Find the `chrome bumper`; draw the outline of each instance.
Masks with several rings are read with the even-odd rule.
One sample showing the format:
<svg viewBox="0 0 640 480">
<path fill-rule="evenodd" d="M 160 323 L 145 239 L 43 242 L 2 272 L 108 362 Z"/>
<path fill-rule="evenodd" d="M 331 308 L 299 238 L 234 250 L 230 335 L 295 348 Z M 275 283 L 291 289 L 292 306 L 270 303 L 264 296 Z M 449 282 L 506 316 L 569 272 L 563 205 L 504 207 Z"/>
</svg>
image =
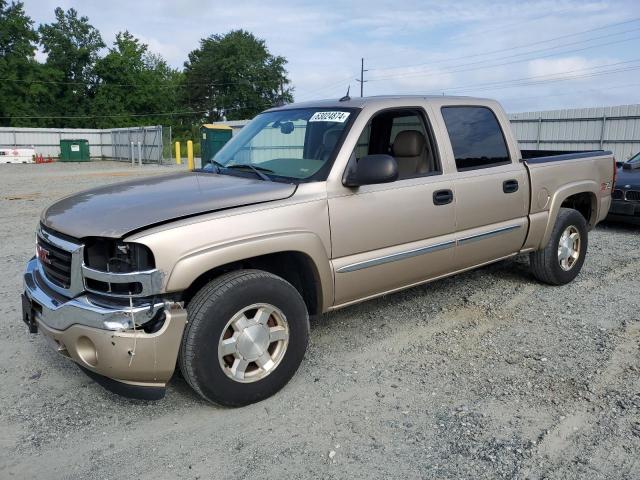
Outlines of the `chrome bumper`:
<svg viewBox="0 0 640 480">
<path fill-rule="evenodd" d="M 152 319 L 159 311 L 167 306 L 164 302 L 156 302 L 152 305 L 140 306 L 135 307 L 109 306 L 98 304 L 83 293 L 75 298 L 66 298 L 54 290 L 42 279 L 37 259 L 34 258 L 28 262 L 24 277 L 24 293 L 34 303 L 36 319 L 51 328 L 57 330 L 64 330 L 75 324 L 95 328 L 114 331 L 133 328 L 133 322 L 140 325 Z"/>
</svg>

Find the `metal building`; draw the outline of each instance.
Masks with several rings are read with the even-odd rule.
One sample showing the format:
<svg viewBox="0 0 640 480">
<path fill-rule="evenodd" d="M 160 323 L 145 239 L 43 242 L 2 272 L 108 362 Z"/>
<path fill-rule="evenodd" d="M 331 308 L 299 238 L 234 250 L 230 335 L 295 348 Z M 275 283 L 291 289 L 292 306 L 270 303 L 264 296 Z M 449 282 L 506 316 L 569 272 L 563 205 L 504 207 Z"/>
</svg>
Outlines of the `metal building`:
<svg viewBox="0 0 640 480">
<path fill-rule="evenodd" d="M 613 151 L 617 160 L 623 161 L 640 151 L 640 104 L 629 105 L 517 113 L 509 114 L 514 133 L 522 149 L 543 150 L 594 150 L 601 149 Z"/>
</svg>

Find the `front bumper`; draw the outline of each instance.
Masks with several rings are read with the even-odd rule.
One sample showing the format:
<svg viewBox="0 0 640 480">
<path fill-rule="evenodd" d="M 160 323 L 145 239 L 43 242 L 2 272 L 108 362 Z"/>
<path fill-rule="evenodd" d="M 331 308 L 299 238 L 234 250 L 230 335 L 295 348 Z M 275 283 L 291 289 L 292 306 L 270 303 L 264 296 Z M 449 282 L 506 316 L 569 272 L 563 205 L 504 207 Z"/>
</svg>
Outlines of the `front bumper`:
<svg viewBox="0 0 640 480">
<path fill-rule="evenodd" d="M 58 352 L 67 357 L 92 374 L 104 377 L 100 383 L 111 390 L 130 396 L 146 398 L 158 398 L 165 388 L 174 371 L 182 335 L 186 322 L 186 312 L 178 303 L 166 302 L 132 308 L 98 305 L 87 296 L 82 295 L 73 299 L 64 298 L 47 288 L 46 282 L 38 275 L 36 258 L 28 263 L 24 278 L 24 294 L 31 309 L 24 315 L 51 341 Z M 119 325 L 130 325 L 133 310 L 134 322 L 139 325 L 153 318 L 165 317 L 162 325 L 155 333 L 147 333 L 142 330 L 130 328 L 110 329 Z M 136 395 L 143 390 L 148 395 Z"/>
<path fill-rule="evenodd" d="M 52 328 L 59 330 L 64 330 L 74 324 L 79 324 L 106 330 L 120 330 L 133 327 L 133 318 L 137 324 L 143 324 L 151 319 L 166 307 L 164 301 L 155 302 L 151 305 L 135 306 L 131 308 L 120 303 L 110 305 L 104 302 L 99 303 L 84 293 L 73 298 L 69 298 L 55 291 L 44 279 L 41 271 L 38 267 L 38 260 L 34 258 L 28 262 L 24 276 L 24 290 L 28 298 L 42 307 L 39 317 L 45 323 Z"/>
</svg>

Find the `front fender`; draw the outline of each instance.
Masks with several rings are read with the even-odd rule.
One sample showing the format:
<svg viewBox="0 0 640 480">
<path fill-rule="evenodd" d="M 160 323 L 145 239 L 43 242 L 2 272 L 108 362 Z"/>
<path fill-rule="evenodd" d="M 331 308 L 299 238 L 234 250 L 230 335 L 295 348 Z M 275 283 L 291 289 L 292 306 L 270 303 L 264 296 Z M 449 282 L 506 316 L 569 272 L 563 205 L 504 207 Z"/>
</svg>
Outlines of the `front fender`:
<svg viewBox="0 0 640 480">
<path fill-rule="evenodd" d="M 315 266 L 320 282 L 322 292 L 322 310 L 325 311 L 333 302 L 334 298 L 333 277 L 328 256 L 321 240 L 316 234 L 305 231 L 289 231 L 261 235 L 248 239 L 244 239 L 216 245 L 188 254 L 178 260 L 169 275 L 165 288 L 167 292 L 183 291 L 189 287 L 193 281 L 205 273 L 217 267 L 227 264 L 258 256 L 289 251 L 299 252 L 308 256 Z"/>
</svg>

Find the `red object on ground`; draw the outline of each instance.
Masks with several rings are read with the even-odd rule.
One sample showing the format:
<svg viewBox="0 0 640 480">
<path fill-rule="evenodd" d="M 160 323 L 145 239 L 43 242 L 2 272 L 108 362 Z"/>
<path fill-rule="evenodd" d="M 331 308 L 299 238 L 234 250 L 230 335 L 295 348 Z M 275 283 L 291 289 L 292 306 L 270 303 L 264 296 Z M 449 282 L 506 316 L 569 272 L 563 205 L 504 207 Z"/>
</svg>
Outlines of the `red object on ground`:
<svg viewBox="0 0 640 480">
<path fill-rule="evenodd" d="M 45 157 L 41 154 L 35 156 L 35 163 L 38 164 L 49 163 L 53 163 L 54 161 L 52 157 L 50 156 L 48 156 L 45 160 Z"/>
</svg>

